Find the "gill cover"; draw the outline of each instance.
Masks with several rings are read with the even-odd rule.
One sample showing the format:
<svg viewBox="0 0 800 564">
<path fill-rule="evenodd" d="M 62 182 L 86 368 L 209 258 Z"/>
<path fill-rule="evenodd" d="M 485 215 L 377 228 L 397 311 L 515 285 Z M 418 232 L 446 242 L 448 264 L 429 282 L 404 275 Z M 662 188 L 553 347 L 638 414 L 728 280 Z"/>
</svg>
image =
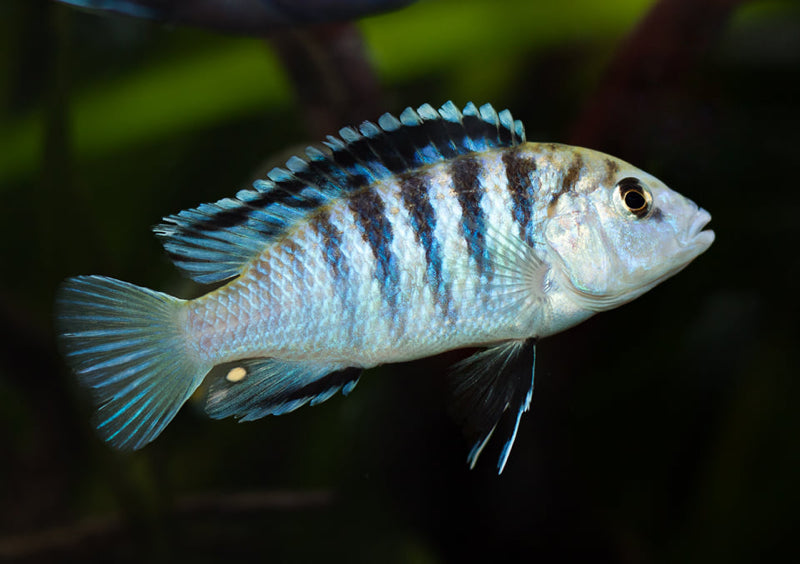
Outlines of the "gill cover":
<svg viewBox="0 0 800 564">
<path fill-rule="evenodd" d="M 548 221 L 544 231 L 546 241 L 556 257 L 555 266 L 559 279 L 573 291 L 574 299 L 584 307 L 593 311 L 602 311 L 619 305 L 624 298 L 612 291 L 615 274 L 620 272 L 620 260 L 613 246 L 606 236 L 599 215 L 590 201 L 585 198 L 574 198 L 574 205 L 577 209 L 556 216 Z"/>
</svg>

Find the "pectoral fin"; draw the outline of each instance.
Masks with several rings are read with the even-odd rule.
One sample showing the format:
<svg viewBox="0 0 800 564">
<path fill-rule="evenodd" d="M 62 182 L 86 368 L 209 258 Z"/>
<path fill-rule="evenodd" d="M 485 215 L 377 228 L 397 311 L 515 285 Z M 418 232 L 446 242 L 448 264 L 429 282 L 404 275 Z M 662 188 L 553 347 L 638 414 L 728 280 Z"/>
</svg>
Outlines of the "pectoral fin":
<svg viewBox="0 0 800 564">
<path fill-rule="evenodd" d="M 512 448 L 522 414 L 528 410 L 533 392 L 535 352 L 535 339 L 506 342 L 472 355 L 454 366 L 451 381 L 451 409 L 455 418 L 463 427 L 467 437 L 475 442 L 468 456 L 470 468 L 474 467 L 478 457 L 504 417 L 510 417 L 512 424 L 508 426 L 501 438 L 504 442 L 498 463 L 498 473 L 502 472 Z"/>
</svg>

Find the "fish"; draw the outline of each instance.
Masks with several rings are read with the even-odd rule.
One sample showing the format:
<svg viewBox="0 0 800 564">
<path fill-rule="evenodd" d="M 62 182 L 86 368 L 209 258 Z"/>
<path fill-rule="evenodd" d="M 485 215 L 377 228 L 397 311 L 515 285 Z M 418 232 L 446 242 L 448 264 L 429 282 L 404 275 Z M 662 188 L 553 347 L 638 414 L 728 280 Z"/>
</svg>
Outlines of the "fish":
<svg viewBox="0 0 800 564">
<path fill-rule="evenodd" d="M 90 389 L 97 408 L 96 425 L 101 438 L 119 449 L 138 449 L 154 440 L 205 380 L 205 412 L 211 417 L 249 421 L 324 402 L 338 393 L 350 394 L 366 368 L 418 359 L 461 348 L 481 349 L 452 367 L 448 390 L 451 412 L 473 445 L 466 459 L 471 469 L 494 433 L 502 443 L 496 470 L 504 471 L 523 413 L 530 408 L 537 341 L 632 300 L 683 269 L 714 242 L 710 214 L 651 175 L 619 159 L 587 148 L 527 141 L 523 125 L 507 111 L 468 103 L 462 110 L 449 101 L 436 110 L 428 104 L 340 130 L 318 146 L 311 146 L 234 196 L 169 215 L 154 230 L 176 267 L 196 282 L 217 286 L 196 299 L 186 300 L 104 276 L 77 276 L 62 283 L 56 299 L 56 328 L 62 351 L 81 384 Z"/>
<path fill-rule="evenodd" d="M 415 0 L 293 0 L 289 2 L 274 0 L 238 0 L 234 2 L 227 0 L 172 0 L 168 2 L 161 0 L 55 0 L 61 3 L 92 13 L 118 15 L 154 21 L 172 25 L 187 25 L 221 31 L 256 36 L 280 29 L 316 25 L 329 22 L 342 22 L 399 9 Z"/>
</svg>

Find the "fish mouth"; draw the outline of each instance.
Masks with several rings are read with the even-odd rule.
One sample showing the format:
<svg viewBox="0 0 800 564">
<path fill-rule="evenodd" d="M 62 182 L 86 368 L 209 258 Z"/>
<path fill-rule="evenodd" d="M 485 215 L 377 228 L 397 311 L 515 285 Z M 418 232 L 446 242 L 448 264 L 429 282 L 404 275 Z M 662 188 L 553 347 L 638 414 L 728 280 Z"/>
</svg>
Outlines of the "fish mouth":
<svg viewBox="0 0 800 564">
<path fill-rule="evenodd" d="M 688 229 L 688 234 L 683 246 L 696 249 L 699 254 L 708 249 L 715 239 L 715 235 L 714 231 L 703 228 L 711 221 L 711 215 L 705 210 L 700 207 Z"/>
</svg>

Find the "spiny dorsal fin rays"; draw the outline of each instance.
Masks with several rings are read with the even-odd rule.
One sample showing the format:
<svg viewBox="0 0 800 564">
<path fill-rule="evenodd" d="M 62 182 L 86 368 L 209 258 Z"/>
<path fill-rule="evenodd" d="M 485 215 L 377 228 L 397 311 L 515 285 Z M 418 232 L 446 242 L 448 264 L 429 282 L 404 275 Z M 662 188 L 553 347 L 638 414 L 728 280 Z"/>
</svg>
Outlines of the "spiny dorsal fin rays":
<svg viewBox="0 0 800 564">
<path fill-rule="evenodd" d="M 497 113 L 488 103 L 479 109 L 471 102 L 461 111 L 450 101 L 437 110 L 426 104 L 415 110 L 408 108 L 401 113 L 399 119 L 387 113 L 380 117 L 377 125 L 366 121 L 357 128 L 347 127 L 339 131 L 341 139 L 331 136 L 323 143 L 330 152 L 309 146 L 305 158 L 293 157 L 287 161 L 286 168 L 276 168 L 268 172 L 267 179 L 255 181 L 252 189 L 242 190 L 233 198 L 227 198 L 168 216 L 154 231 L 163 240 L 165 249 L 178 267 L 192 278 L 203 283 L 216 283 L 235 276 L 269 244 L 278 238 L 292 225 L 334 200 L 394 175 L 459 156 L 491 148 L 510 147 L 524 142 L 524 128 L 507 110 Z"/>
</svg>

